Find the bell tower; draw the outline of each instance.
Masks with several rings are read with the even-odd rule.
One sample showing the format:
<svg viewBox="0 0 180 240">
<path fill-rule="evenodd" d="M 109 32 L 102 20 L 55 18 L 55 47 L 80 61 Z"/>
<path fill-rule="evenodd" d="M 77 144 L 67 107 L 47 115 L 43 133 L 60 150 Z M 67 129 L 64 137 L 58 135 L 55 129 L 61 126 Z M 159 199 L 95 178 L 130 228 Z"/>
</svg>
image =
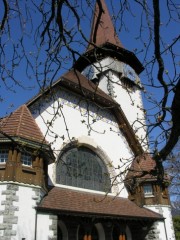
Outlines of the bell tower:
<svg viewBox="0 0 180 240">
<path fill-rule="evenodd" d="M 134 53 L 125 49 L 116 32 L 107 7 L 104 0 L 96 2 L 93 18 L 93 20 L 89 42 L 86 51 L 77 61 L 73 67 L 86 76 L 88 80 L 94 82 L 102 90 L 113 98 L 120 106 L 129 122 L 133 128 L 139 141 L 143 145 L 147 147 L 146 130 L 144 127 L 145 123 L 145 116 L 143 107 L 141 94 L 142 88 L 139 75 L 144 69 L 142 65 Z"/>
</svg>

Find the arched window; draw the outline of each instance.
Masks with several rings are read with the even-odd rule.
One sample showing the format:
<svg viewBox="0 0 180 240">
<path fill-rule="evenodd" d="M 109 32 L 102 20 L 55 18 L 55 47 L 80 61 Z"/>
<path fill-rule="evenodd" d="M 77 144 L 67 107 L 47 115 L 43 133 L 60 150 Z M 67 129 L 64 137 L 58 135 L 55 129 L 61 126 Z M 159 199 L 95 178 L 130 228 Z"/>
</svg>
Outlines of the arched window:
<svg viewBox="0 0 180 240">
<path fill-rule="evenodd" d="M 110 191 L 111 186 L 110 181 L 109 174 L 108 174 L 106 166 L 99 156 L 94 152 L 88 148 L 84 147 L 74 147 L 64 152 L 60 157 L 57 164 L 56 177 L 56 182 L 60 184 L 72 186 L 82 188 L 90 189 L 100 191 Z"/>
</svg>

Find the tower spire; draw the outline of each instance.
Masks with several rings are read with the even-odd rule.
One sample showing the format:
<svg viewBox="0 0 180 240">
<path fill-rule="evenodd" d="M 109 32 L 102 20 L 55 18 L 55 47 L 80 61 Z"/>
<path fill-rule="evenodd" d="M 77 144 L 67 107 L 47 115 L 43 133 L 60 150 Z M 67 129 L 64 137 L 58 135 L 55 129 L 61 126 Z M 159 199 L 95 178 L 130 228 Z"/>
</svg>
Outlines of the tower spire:
<svg viewBox="0 0 180 240">
<path fill-rule="evenodd" d="M 93 19 L 93 21 L 89 43 L 87 50 L 88 51 L 94 48 L 94 45 L 98 46 L 98 47 L 103 45 L 107 43 L 110 43 L 118 47 L 124 48 L 118 37 L 116 33 L 107 7 L 104 0 L 98 0 L 100 1 L 96 1 L 95 9 Z"/>
<path fill-rule="evenodd" d="M 93 18 L 93 22 L 88 46 L 84 54 L 81 55 L 74 64 L 73 67 L 81 73 L 87 66 L 100 60 L 107 57 L 116 58 L 116 59 L 129 65 L 134 69 L 137 74 L 141 73 L 144 69 L 142 65 L 134 53 L 124 48 L 116 33 L 107 7 L 104 0 L 96 0 L 96 3 Z"/>
</svg>

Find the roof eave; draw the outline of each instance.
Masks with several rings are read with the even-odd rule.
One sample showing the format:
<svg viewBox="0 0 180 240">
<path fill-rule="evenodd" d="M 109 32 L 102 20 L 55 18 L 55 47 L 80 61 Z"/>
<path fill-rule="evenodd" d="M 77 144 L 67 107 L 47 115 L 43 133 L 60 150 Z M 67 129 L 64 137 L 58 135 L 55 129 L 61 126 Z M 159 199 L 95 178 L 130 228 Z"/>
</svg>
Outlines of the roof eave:
<svg viewBox="0 0 180 240">
<path fill-rule="evenodd" d="M 73 67 L 79 71 L 81 72 L 82 71 L 89 65 L 95 62 L 99 61 L 105 57 L 112 57 L 117 59 L 118 60 L 130 65 L 136 72 L 138 74 L 140 74 L 144 69 L 143 65 L 141 63 L 135 55 L 134 53 L 123 48 L 107 42 L 107 43 L 104 44 L 100 46 L 95 46 L 90 50 L 86 52 L 79 57 Z"/>
<path fill-rule="evenodd" d="M 54 156 L 51 148 L 49 144 L 41 142 L 38 142 L 23 138 L 24 137 L 14 136 L 11 136 L 7 137 L 0 137 L 0 143 L 9 144 L 9 143 L 13 144 L 12 143 L 16 144 L 21 145 L 24 147 L 31 148 L 38 150 L 45 152 L 48 152 L 50 156 L 50 158 L 48 158 L 48 164 L 50 164 L 54 162 L 55 161 L 55 157 Z"/>
<path fill-rule="evenodd" d="M 38 206 L 36 208 L 38 212 L 42 212 L 51 213 L 61 214 L 73 216 L 86 216 L 90 218 L 93 217 L 99 218 L 114 219 L 132 220 L 136 220 L 135 221 L 140 220 L 153 221 L 162 220 L 165 218 L 161 216 L 160 215 L 156 217 L 138 216 L 120 215 L 100 213 L 84 212 L 77 211 L 73 211 L 58 209 L 49 208 Z"/>
</svg>

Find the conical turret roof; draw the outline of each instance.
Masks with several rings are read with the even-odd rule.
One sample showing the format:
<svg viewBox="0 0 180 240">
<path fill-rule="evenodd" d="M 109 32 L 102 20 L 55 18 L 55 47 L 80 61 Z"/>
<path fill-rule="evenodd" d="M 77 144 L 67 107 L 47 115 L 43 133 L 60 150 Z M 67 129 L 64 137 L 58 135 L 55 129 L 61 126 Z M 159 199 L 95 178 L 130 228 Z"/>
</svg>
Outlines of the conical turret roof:
<svg viewBox="0 0 180 240">
<path fill-rule="evenodd" d="M 87 50 L 88 51 L 94 48 L 94 45 L 99 46 L 101 46 L 105 44 L 106 43 L 110 43 L 122 48 L 123 48 L 123 46 L 118 37 L 116 33 L 108 10 L 104 0 L 100 0 L 102 1 L 97 1 L 96 4 L 93 18 L 93 22 L 91 32 L 89 44 Z"/>
<path fill-rule="evenodd" d="M 29 140 L 35 142 L 47 144 L 47 143 L 41 131 L 35 121 L 26 105 L 22 105 L 10 115 L 8 117 L 4 118 L 0 121 L 0 126 L 1 136 L 12 138 L 13 137 L 18 137 Z"/>
</svg>

